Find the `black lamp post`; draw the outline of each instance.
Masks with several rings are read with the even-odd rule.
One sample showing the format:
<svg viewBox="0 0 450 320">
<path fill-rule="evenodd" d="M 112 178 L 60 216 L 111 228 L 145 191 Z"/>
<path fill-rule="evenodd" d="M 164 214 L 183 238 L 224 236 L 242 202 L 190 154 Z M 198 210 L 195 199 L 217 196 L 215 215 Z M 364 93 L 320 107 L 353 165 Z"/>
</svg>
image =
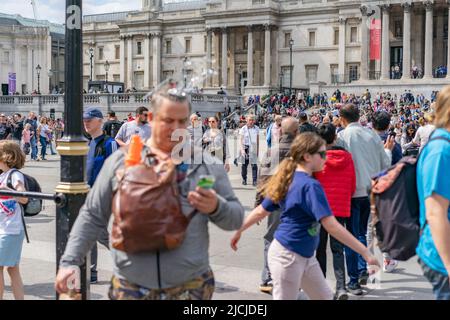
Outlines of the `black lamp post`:
<svg viewBox="0 0 450 320">
<path fill-rule="evenodd" d="M 186 69 L 188 61 L 189 58 L 186 55 L 183 60 L 183 72 L 184 88 L 188 87 L 187 86 L 187 69 Z"/>
<path fill-rule="evenodd" d="M 283 80 L 284 74 L 282 70 L 281 70 L 279 74 L 280 80 L 280 93 L 282 93 L 283 84 Z"/>
<path fill-rule="evenodd" d="M 40 65 L 38 64 L 36 68 L 37 75 L 38 85 L 38 90 L 37 90 L 38 92 L 36 93 L 40 94 L 40 77 L 41 69 L 42 69 Z"/>
<path fill-rule="evenodd" d="M 243 65 L 239 64 L 238 68 L 239 82 L 239 86 L 238 84 L 239 90 L 239 95 L 242 95 L 242 66 Z"/>
<path fill-rule="evenodd" d="M 93 62 L 94 54 L 94 50 L 91 46 L 86 52 L 88 54 L 90 61 L 90 81 L 93 81 Z"/>
<path fill-rule="evenodd" d="M 108 86 L 107 83 L 108 85 L 108 72 L 110 68 L 110 64 L 107 60 L 104 65 L 104 68 L 106 73 L 105 77 L 106 85 L 106 90 L 109 94 Z"/>
<path fill-rule="evenodd" d="M 86 138 L 83 136 L 82 129 L 83 95 L 82 96 L 83 66 L 82 15 L 82 0 L 66 0 L 65 33 L 65 44 L 66 48 L 65 59 L 65 80 L 64 121 L 65 125 L 63 138 L 59 140 L 57 149 L 61 157 L 60 181 L 55 192 L 64 194 L 66 200 L 63 206 L 57 208 L 56 217 L 56 256 L 57 270 L 59 266 L 59 262 L 65 250 L 70 232 L 89 191 L 89 187 L 86 182 L 86 156 L 89 149 Z M 76 298 L 85 300 L 89 300 L 89 284 L 88 277 L 89 259 L 80 266 L 80 278 L 81 292 Z M 58 293 L 56 299 L 60 299 Z"/>
<path fill-rule="evenodd" d="M 293 77 L 292 73 L 293 69 L 292 59 L 293 51 L 293 46 L 294 42 L 293 39 L 290 39 L 289 43 L 290 51 L 290 89 L 289 94 L 292 95 L 292 81 Z"/>
</svg>

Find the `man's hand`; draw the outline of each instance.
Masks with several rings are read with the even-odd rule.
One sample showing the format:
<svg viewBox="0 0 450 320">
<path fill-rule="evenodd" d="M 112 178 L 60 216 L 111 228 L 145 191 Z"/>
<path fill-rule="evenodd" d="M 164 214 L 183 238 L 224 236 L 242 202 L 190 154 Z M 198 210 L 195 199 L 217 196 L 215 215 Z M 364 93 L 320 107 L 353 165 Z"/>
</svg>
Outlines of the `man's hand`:
<svg viewBox="0 0 450 320">
<path fill-rule="evenodd" d="M 213 213 L 217 210 L 218 206 L 218 198 L 216 192 L 213 190 L 208 190 L 198 187 L 197 187 L 195 191 L 189 193 L 187 198 L 191 206 L 198 210 L 200 213 L 204 214 L 209 215 Z"/>
<path fill-rule="evenodd" d="M 74 269 L 61 267 L 58 272 L 55 282 L 55 290 L 60 294 L 66 294 L 70 291 L 67 285 L 68 284 L 68 280 L 75 275 L 75 271 Z M 75 281 L 75 278 L 73 278 L 73 281 Z"/>
</svg>

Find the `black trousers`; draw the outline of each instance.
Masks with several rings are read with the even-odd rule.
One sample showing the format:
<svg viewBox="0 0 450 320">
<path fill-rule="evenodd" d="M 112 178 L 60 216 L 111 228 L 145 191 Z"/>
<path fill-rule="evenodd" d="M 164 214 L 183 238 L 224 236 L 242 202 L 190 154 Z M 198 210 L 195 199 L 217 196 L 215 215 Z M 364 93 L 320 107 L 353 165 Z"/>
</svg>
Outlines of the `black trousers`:
<svg viewBox="0 0 450 320">
<path fill-rule="evenodd" d="M 336 281 L 336 290 L 345 289 L 345 266 L 344 245 L 330 235 L 330 245 L 333 257 L 333 267 L 335 275 Z M 326 250 L 327 252 L 328 233 L 325 228 L 321 227 L 320 235 L 320 239 L 319 246 L 316 252 L 316 257 L 318 261 L 322 271 L 326 278 L 327 264 L 327 257 Z M 347 224 L 348 218 L 344 218 L 336 217 L 337 221 L 344 226 Z"/>
<path fill-rule="evenodd" d="M 241 174 L 243 180 L 246 181 L 247 181 L 247 176 L 248 166 L 250 162 L 250 158 L 249 154 L 250 148 L 249 146 L 245 146 L 245 148 L 244 148 L 246 156 L 245 157 L 245 161 L 242 165 Z M 258 169 L 257 164 L 251 164 L 252 170 L 252 174 L 253 182 L 257 182 L 257 175 Z"/>
</svg>

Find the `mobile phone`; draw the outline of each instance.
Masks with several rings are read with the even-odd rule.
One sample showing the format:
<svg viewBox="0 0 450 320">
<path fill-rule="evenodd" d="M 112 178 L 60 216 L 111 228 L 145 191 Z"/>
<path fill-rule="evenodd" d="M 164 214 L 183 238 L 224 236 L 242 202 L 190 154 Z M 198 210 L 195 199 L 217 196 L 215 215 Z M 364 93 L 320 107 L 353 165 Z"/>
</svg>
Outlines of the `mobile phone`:
<svg viewBox="0 0 450 320">
<path fill-rule="evenodd" d="M 197 183 L 197 186 L 203 189 L 207 189 L 208 190 L 213 188 L 215 183 L 215 177 L 212 175 L 201 175 Z"/>
</svg>

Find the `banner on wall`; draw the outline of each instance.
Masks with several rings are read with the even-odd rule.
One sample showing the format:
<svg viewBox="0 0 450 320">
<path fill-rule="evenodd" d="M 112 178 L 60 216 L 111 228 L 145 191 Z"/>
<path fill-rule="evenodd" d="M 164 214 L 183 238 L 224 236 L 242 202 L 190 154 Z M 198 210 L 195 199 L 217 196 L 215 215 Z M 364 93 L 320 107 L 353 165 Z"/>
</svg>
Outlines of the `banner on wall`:
<svg viewBox="0 0 450 320">
<path fill-rule="evenodd" d="M 381 58 L 381 19 L 377 19 L 373 18 L 371 22 L 370 27 L 370 60 L 380 60 Z"/>
<path fill-rule="evenodd" d="M 11 97 L 15 92 L 16 94 L 16 74 L 13 72 L 9 72 L 8 75 L 8 93 Z"/>
</svg>

